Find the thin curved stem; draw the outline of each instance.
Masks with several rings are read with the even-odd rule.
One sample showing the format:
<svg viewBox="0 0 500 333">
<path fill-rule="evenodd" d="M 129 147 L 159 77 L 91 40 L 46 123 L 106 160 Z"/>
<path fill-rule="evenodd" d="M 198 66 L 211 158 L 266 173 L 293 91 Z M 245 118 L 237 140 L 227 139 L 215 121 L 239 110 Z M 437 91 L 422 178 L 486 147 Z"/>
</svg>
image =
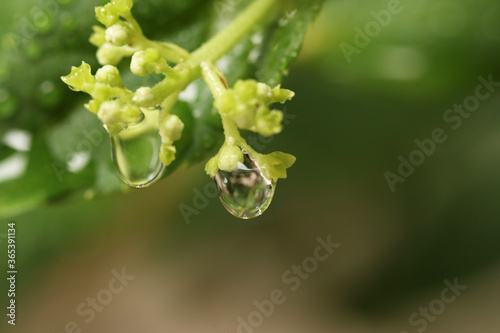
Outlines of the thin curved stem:
<svg viewBox="0 0 500 333">
<path fill-rule="evenodd" d="M 153 92 L 157 99 L 161 101 L 173 92 L 180 89 L 184 89 L 189 83 L 201 75 L 201 69 L 200 67 L 202 62 L 209 62 L 214 63 L 224 55 L 232 48 L 260 22 L 266 17 L 279 0 L 256 0 L 251 4 L 234 20 L 223 30 L 217 34 L 190 55 L 188 60 L 179 64 L 174 68 L 179 74 L 177 78 L 167 77 L 160 82 L 153 88 Z"/>
</svg>

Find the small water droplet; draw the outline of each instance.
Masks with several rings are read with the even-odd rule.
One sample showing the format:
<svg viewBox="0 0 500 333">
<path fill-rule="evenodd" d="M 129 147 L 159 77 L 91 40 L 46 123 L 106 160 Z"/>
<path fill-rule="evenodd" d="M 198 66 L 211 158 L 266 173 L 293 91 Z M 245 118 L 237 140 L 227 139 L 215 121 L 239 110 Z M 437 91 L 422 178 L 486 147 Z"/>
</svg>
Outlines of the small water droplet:
<svg viewBox="0 0 500 333">
<path fill-rule="evenodd" d="M 158 109 L 155 108 L 151 109 L 142 109 L 144 114 L 144 119 L 140 122 L 125 129 L 119 135 L 111 137 L 111 144 L 112 158 L 120 178 L 127 184 L 132 187 L 139 188 L 143 188 L 152 184 L 160 178 L 165 168 L 159 157 L 161 145 L 161 139 L 157 128 L 159 113 Z"/>
<path fill-rule="evenodd" d="M 18 102 L 17 100 L 11 93 L 4 89 L 0 89 L 0 118 L 4 119 L 7 118 L 13 114 L 16 110 L 18 106 Z"/>
<path fill-rule="evenodd" d="M 275 183 L 265 177 L 254 160 L 244 153 L 244 162 L 240 163 L 237 170 L 230 172 L 219 170 L 214 179 L 218 188 L 221 201 L 225 208 L 233 215 L 239 218 L 248 219 L 260 216 L 269 206 L 272 200 L 275 189 Z"/>
</svg>

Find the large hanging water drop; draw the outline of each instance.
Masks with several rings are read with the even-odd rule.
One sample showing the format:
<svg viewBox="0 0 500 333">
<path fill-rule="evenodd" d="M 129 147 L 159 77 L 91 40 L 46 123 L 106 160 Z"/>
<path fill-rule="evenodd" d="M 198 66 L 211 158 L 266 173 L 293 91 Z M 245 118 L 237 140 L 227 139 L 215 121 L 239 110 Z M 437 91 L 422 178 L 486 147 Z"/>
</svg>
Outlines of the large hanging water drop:
<svg viewBox="0 0 500 333">
<path fill-rule="evenodd" d="M 238 169 L 231 172 L 219 170 L 214 179 L 218 188 L 221 201 L 225 208 L 233 215 L 239 218 L 248 219 L 260 216 L 269 206 L 272 200 L 275 189 L 275 183 L 265 177 L 254 160 L 249 157 L 248 154 L 244 154 L 244 163 L 238 163 Z"/>
<path fill-rule="evenodd" d="M 144 116 L 142 120 L 138 123 L 130 126 L 119 134 L 111 137 L 111 142 L 112 158 L 117 170 L 118 174 L 123 181 L 131 187 L 142 188 L 149 186 L 159 179 L 160 179 L 165 168 L 160 159 L 159 155 L 161 144 L 161 138 L 158 132 L 158 127 L 159 109 L 155 108 L 151 109 L 142 109 Z"/>
</svg>

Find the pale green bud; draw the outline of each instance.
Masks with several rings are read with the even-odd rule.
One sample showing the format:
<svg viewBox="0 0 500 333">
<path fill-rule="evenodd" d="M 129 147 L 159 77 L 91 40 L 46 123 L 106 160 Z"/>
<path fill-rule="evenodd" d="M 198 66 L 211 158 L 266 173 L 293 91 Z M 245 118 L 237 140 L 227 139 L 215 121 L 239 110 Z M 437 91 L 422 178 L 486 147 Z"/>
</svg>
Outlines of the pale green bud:
<svg viewBox="0 0 500 333">
<path fill-rule="evenodd" d="M 225 146 L 219 151 L 218 165 L 219 169 L 225 171 L 229 171 L 227 172 L 233 171 L 238 168 L 238 163 L 243 163 L 244 158 L 243 154 L 241 150 L 238 146 Z"/>
<path fill-rule="evenodd" d="M 149 87 L 142 87 L 138 89 L 137 89 L 132 100 L 137 106 L 144 107 L 152 107 L 158 104 L 157 97 L 153 94 L 153 90 Z"/>
<path fill-rule="evenodd" d="M 96 55 L 98 60 L 101 65 L 113 65 L 115 66 L 119 64 L 123 58 L 124 55 L 122 50 L 118 47 L 109 43 L 106 42 L 99 48 Z"/>
<path fill-rule="evenodd" d="M 101 23 L 107 27 L 109 27 L 116 23 L 119 19 L 119 16 L 116 10 L 110 6 L 112 4 L 108 4 L 104 6 L 99 6 L 95 8 L 95 12 L 97 20 Z"/>
<path fill-rule="evenodd" d="M 256 156 L 255 159 L 260 169 L 266 178 L 271 180 L 276 181 L 280 178 L 287 178 L 287 174 L 286 170 L 292 166 L 295 162 L 296 158 L 292 155 L 281 152 L 273 152 L 272 154 Z"/>
<path fill-rule="evenodd" d="M 68 86 L 74 90 L 79 91 L 89 92 L 95 83 L 95 79 L 91 73 L 91 68 L 87 63 L 84 62 L 78 67 L 73 66 L 71 71 L 69 75 L 61 77 L 62 81 L 68 85 Z"/>
<path fill-rule="evenodd" d="M 89 40 L 94 46 L 99 47 L 103 45 L 106 41 L 106 29 L 103 28 L 99 26 L 93 26 L 93 32 Z"/>
<path fill-rule="evenodd" d="M 216 177 L 215 176 L 218 171 L 218 156 L 214 156 L 216 157 L 213 157 L 207 162 L 205 166 L 205 170 L 208 175 L 212 177 Z"/>
<path fill-rule="evenodd" d="M 272 89 L 272 98 L 271 103 L 279 102 L 282 103 L 286 102 L 286 101 L 291 99 L 295 96 L 295 92 L 285 89 L 281 89 L 280 85 L 278 85 L 278 86 Z"/>
<path fill-rule="evenodd" d="M 105 35 L 106 41 L 113 44 L 117 46 L 122 46 L 130 44 L 132 40 L 133 36 L 133 32 L 131 27 L 125 22 L 119 21 L 113 25 L 106 30 Z"/>
<path fill-rule="evenodd" d="M 160 153 L 160 158 L 163 164 L 166 166 L 170 165 L 175 159 L 176 149 L 170 142 L 165 142 L 161 144 Z"/>
<path fill-rule="evenodd" d="M 122 87 L 123 85 L 122 79 L 120 75 L 119 71 L 115 66 L 109 65 L 105 65 L 105 66 L 99 69 L 96 73 L 95 77 L 97 81 L 97 82 L 110 84 L 109 85 L 112 87 Z"/>
<path fill-rule="evenodd" d="M 270 87 L 266 84 L 260 82 L 258 83 L 257 84 L 256 95 L 259 100 L 262 104 L 268 104 L 271 102 L 272 98 L 272 91 Z"/>
<path fill-rule="evenodd" d="M 154 72 L 156 73 L 160 73 L 170 70 L 165 60 L 161 57 L 160 52 L 157 48 L 149 48 L 142 51 L 136 51 L 132 57 L 130 68 L 133 73 L 139 76 L 146 76 Z"/>
<path fill-rule="evenodd" d="M 171 141 L 175 141 L 180 139 L 182 132 L 184 128 L 184 125 L 180 118 L 176 115 L 168 114 L 161 119 L 159 131 L 164 141 L 170 140 Z"/>
<path fill-rule="evenodd" d="M 105 125 L 110 125 L 115 124 L 122 123 L 121 114 L 121 104 L 117 101 L 108 101 L 101 103 L 97 116 Z"/>
</svg>

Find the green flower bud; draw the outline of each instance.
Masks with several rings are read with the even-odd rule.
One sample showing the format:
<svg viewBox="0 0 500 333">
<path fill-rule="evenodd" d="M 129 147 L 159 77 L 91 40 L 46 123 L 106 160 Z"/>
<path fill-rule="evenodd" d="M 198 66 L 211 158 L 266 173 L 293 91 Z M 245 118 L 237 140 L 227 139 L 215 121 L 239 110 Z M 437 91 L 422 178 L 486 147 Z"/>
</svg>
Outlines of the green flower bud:
<svg viewBox="0 0 500 333">
<path fill-rule="evenodd" d="M 207 162 L 205 166 L 205 170 L 208 175 L 212 177 L 216 177 L 215 176 L 218 171 L 218 154 L 217 156 L 213 157 Z"/>
<path fill-rule="evenodd" d="M 255 159 L 265 177 L 274 181 L 276 181 L 280 178 L 287 178 L 287 174 L 286 170 L 292 166 L 295 162 L 296 158 L 292 155 L 281 152 L 273 152 L 272 154 L 256 156 Z"/>
<path fill-rule="evenodd" d="M 176 149 L 172 144 L 168 142 L 164 142 L 161 146 L 160 151 L 160 158 L 163 164 L 166 166 L 170 165 L 175 159 Z"/>
<path fill-rule="evenodd" d="M 215 106 L 221 113 L 225 114 L 229 114 L 236 108 L 237 102 L 235 95 L 233 91 L 230 90 L 225 93 L 219 98 L 215 100 Z"/>
<path fill-rule="evenodd" d="M 295 96 L 295 92 L 285 89 L 281 89 L 280 85 L 279 85 L 272 89 L 272 98 L 271 103 L 275 103 L 278 102 L 283 103 L 291 99 Z"/>
<path fill-rule="evenodd" d="M 98 113 L 101 103 L 101 102 L 94 100 L 92 100 L 88 102 L 90 103 L 85 104 L 84 107 L 93 113 L 96 114 Z"/>
<path fill-rule="evenodd" d="M 95 100 L 102 101 L 108 100 L 112 97 L 112 93 L 111 88 L 108 84 L 100 83 L 95 83 L 91 91 L 89 92 Z"/>
<path fill-rule="evenodd" d="M 99 69 L 96 73 L 95 77 L 97 82 L 102 83 L 106 83 L 110 85 L 112 87 L 122 87 L 123 85 L 122 79 L 120 75 L 119 71 L 115 66 L 109 65 L 105 65 L 105 66 Z"/>
<path fill-rule="evenodd" d="M 104 6 L 99 6 L 95 8 L 95 12 L 97 20 L 104 25 L 104 26 L 109 27 L 116 23 L 119 19 L 119 16 L 116 10 L 108 4 Z"/>
<path fill-rule="evenodd" d="M 153 90 L 149 87 L 142 87 L 138 89 L 137 89 L 132 100 L 137 106 L 144 107 L 152 107 L 158 104 L 157 97 L 153 94 Z"/>
<path fill-rule="evenodd" d="M 283 119 L 283 112 L 276 110 L 270 110 L 266 107 L 262 107 L 257 111 L 255 121 L 255 126 L 252 130 L 259 133 L 264 136 L 269 136 L 280 133 L 282 129 L 281 123 Z"/>
<path fill-rule="evenodd" d="M 163 141 L 175 141 L 180 139 L 182 132 L 184 128 L 184 125 L 180 118 L 176 115 L 168 114 L 161 119 L 160 124 L 159 131 Z"/>
<path fill-rule="evenodd" d="M 110 135 L 118 135 L 121 131 L 125 129 L 130 125 L 139 122 L 142 118 L 142 113 L 138 107 L 130 104 L 123 104 L 118 100 L 114 100 L 101 103 L 99 110 L 97 114 L 98 118 L 102 121 L 108 131 Z"/>
<path fill-rule="evenodd" d="M 99 26 L 93 26 L 93 32 L 89 40 L 93 45 L 97 47 L 101 47 L 106 41 L 106 29 L 103 28 Z"/>
<path fill-rule="evenodd" d="M 161 73 L 169 70 L 169 66 L 167 65 L 165 60 L 161 57 L 160 52 L 157 48 L 149 48 L 143 51 L 137 51 L 132 57 L 130 68 L 133 73 L 139 76 L 146 76 L 154 72 L 157 73 Z"/>
<path fill-rule="evenodd" d="M 124 15 L 129 12 L 133 6 L 133 1 L 131 0 L 112 0 L 111 3 L 111 4 L 116 11 L 121 15 Z"/>
<path fill-rule="evenodd" d="M 256 98 L 257 94 L 257 81 L 253 80 L 239 80 L 234 84 L 234 89 L 240 100 L 245 101 L 249 101 Z"/>
<path fill-rule="evenodd" d="M 105 35 L 106 41 L 114 45 L 118 46 L 122 46 L 130 44 L 132 40 L 133 36 L 133 32 L 131 26 L 125 22 L 119 21 L 113 25 L 106 30 Z"/>
<path fill-rule="evenodd" d="M 136 106 L 132 104 L 126 104 L 122 106 L 121 114 L 121 118 L 122 122 L 126 124 L 127 126 L 133 124 L 138 123 L 143 117 L 143 115 L 139 107 Z"/>
<path fill-rule="evenodd" d="M 267 104 L 271 103 L 272 97 L 272 92 L 271 88 L 267 85 L 261 82 L 257 83 L 256 95 L 259 100 L 261 104 Z"/>
<path fill-rule="evenodd" d="M 77 67 L 73 66 L 70 74 L 66 76 L 61 77 L 62 81 L 68 85 L 72 89 L 77 91 L 81 91 L 88 92 L 92 86 L 95 82 L 95 80 L 91 73 L 91 67 L 86 62 L 82 62 L 81 66 Z"/>
<path fill-rule="evenodd" d="M 101 65 L 112 65 L 116 66 L 120 63 L 124 56 L 123 52 L 120 48 L 116 46 L 106 42 L 99 48 L 96 55 L 98 60 Z"/>
<path fill-rule="evenodd" d="M 220 151 L 218 156 L 218 168 L 221 170 L 230 172 L 238 168 L 238 163 L 243 163 L 244 158 L 243 154 L 241 150 L 238 146 L 223 146 Z"/>
<path fill-rule="evenodd" d="M 98 113 L 98 118 L 106 125 L 110 125 L 123 123 L 121 116 L 121 104 L 117 101 L 108 101 L 101 103 Z"/>
</svg>

